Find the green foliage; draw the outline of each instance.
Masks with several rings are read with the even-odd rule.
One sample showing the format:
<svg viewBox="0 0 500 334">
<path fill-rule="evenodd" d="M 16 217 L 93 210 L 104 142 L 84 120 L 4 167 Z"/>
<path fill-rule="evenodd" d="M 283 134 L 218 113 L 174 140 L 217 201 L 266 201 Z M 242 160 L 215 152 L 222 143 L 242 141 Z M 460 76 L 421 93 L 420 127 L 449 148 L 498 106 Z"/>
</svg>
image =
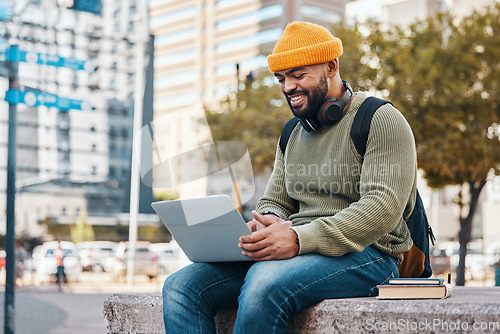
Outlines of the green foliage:
<svg viewBox="0 0 500 334">
<path fill-rule="evenodd" d="M 372 49 L 371 41 L 363 36 L 360 31 L 364 30 L 360 24 L 353 26 L 347 26 L 343 24 L 333 26 L 333 34 L 341 38 L 344 51 L 343 55 L 339 59 L 340 69 L 339 71 L 342 79 L 347 81 L 355 91 L 369 91 L 374 89 L 374 82 L 377 78 L 378 68 L 374 67 L 367 51 Z"/>
<path fill-rule="evenodd" d="M 470 183 L 477 185 L 487 179 L 489 173 L 493 170 L 498 174 L 500 170 L 500 157 L 498 129 L 500 117 L 500 4 L 483 14 L 476 13 L 459 20 L 447 14 L 440 14 L 414 24 L 405 30 L 395 27 L 382 29 L 381 25 L 372 25 L 370 37 L 373 48 L 366 55 L 378 68 L 376 90 L 389 93 L 388 97 L 407 118 L 415 134 L 419 161 L 419 168 L 423 169 L 429 185 L 438 188 L 446 185 Z"/>
<path fill-rule="evenodd" d="M 72 225 L 70 230 L 71 240 L 75 243 L 86 241 L 95 241 L 95 236 L 94 231 L 92 226 L 86 223 L 87 216 L 87 212 L 81 212 L 77 224 Z"/>
<path fill-rule="evenodd" d="M 119 242 L 120 241 L 128 241 L 129 235 L 129 226 L 127 225 L 116 224 L 111 226 L 103 226 L 99 225 L 87 226 L 92 228 L 94 234 L 94 238 L 89 240 L 103 240 Z M 153 243 L 162 242 L 168 242 L 172 239 L 171 235 L 161 222 L 157 224 L 146 226 L 138 226 L 138 240 L 146 240 Z M 50 218 L 46 218 L 39 222 L 47 227 L 47 234 L 52 236 L 54 240 L 73 240 L 74 242 L 87 241 L 88 240 L 77 239 L 73 239 L 72 229 L 77 225 L 58 224 L 54 222 Z"/>
<path fill-rule="evenodd" d="M 71 226 L 66 224 L 60 224 L 53 222 L 51 218 L 47 217 L 42 220 L 38 223 L 45 226 L 47 230 L 47 234 L 52 236 L 55 240 L 70 240 L 70 230 Z"/>
<path fill-rule="evenodd" d="M 476 12 L 460 20 L 448 14 L 440 14 L 412 25 L 406 29 L 367 23 L 361 27 L 366 33 L 362 39 L 358 32 L 361 26 L 337 28 L 344 33 L 344 55 L 354 54 L 353 58 L 343 56 L 343 67 L 352 70 L 345 77 L 353 83 L 353 88 L 369 89 L 368 83 L 372 83 L 372 92 L 380 92 L 387 98 L 403 113 L 413 129 L 416 141 L 419 166 L 423 171 L 428 184 L 432 187 L 439 188 L 449 185 L 457 185 L 468 192 L 468 202 L 464 204 L 461 190 L 458 203 L 460 210 L 460 230 L 458 238 L 461 246 L 460 258 L 457 270 L 457 286 L 465 283 L 465 257 L 467 245 L 471 238 L 472 220 L 477 209 L 479 196 L 489 177 L 500 172 L 500 3 L 482 13 Z M 362 64 L 359 69 L 355 66 L 359 60 Z M 374 76 L 372 69 L 377 70 Z"/>
<path fill-rule="evenodd" d="M 169 190 L 158 191 L 154 192 L 155 201 L 161 201 L 174 200 L 179 199 L 179 195 L 176 190 L 167 189 Z"/>
<path fill-rule="evenodd" d="M 214 141 L 240 141 L 247 145 L 254 170 L 261 172 L 272 167 L 276 152 L 277 142 L 283 126 L 293 116 L 277 85 L 276 80 L 269 72 L 259 76 L 254 80 L 241 83 L 237 92 L 229 96 L 222 102 L 220 110 L 206 110 L 207 118 Z"/>
</svg>

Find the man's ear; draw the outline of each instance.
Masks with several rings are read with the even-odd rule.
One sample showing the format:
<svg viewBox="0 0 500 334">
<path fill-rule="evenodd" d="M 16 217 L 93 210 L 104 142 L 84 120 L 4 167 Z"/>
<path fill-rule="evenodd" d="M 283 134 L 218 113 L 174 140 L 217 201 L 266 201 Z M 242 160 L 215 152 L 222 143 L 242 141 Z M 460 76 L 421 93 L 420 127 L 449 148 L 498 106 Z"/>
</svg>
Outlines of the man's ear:
<svg viewBox="0 0 500 334">
<path fill-rule="evenodd" d="M 336 75 L 337 75 L 339 68 L 339 62 L 338 58 L 328 62 L 328 74 L 327 76 L 332 78 Z"/>
</svg>

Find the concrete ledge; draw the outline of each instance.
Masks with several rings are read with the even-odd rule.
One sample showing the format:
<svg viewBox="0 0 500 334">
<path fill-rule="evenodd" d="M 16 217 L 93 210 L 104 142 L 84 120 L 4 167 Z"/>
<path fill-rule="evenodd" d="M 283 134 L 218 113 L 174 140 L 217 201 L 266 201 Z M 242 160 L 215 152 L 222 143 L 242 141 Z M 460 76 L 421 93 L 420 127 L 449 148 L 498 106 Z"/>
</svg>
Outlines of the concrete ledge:
<svg viewBox="0 0 500 334">
<path fill-rule="evenodd" d="M 383 332 L 414 333 L 440 333 L 459 332 L 495 333 L 500 331 L 500 287 L 484 288 L 454 287 L 452 295 L 448 299 L 430 300 L 378 300 L 374 298 L 358 298 L 326 300 L 297 314 L 290 322 L 288 332 L 292 334 L 346 333 L 370 333 Z M 104 303 L 104 315 L 108 333 L 116 334 L 129 333 L 164 333 L 162 313 L 162 301 L 160 295 L 112 295 Z M 221 334 L 231 333 L 236 315 L 234 308 L 218 312 L 216 319 L 217 332 Z"/>
</svg>

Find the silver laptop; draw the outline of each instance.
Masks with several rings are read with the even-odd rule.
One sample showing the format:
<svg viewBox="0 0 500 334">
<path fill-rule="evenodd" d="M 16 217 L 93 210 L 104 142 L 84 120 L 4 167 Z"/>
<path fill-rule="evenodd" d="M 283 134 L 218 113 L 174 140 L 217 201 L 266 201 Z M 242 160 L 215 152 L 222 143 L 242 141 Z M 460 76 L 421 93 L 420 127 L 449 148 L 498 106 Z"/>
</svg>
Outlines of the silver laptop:
<svg viewBox="0 0 500 334">
<path fill-rule="evenodd" d="M 253 261 L 244 255 L 238 245 L 240 236 L 251 233 L 245 221 L 237 210 L 233 203 L 227 195 L 216 195 L 198 198 L 156 202 L 151 205 L 169 231 L 190 260 L 194 262 L 218 262 L 241 261 Z"/>
</svg>

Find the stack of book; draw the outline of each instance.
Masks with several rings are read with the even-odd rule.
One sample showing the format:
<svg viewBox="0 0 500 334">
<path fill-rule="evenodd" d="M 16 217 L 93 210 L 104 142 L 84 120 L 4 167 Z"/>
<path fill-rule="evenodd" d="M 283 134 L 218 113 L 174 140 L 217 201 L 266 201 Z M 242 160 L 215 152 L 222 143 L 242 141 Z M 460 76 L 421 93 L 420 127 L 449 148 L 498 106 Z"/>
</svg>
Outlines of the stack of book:
<svg viewBox="0 0 500 334">
<path fill-rule="evenodd" d="M 378 299 L 437 299 L 446 298 L 450 295 L 452 288 L 450 281 L 446 284 L 442 278 L 393 278 L 395 279 L 390 279 L 388 283 L 383 285 L 378 285 L 379 292 Z"/>
</svg>

